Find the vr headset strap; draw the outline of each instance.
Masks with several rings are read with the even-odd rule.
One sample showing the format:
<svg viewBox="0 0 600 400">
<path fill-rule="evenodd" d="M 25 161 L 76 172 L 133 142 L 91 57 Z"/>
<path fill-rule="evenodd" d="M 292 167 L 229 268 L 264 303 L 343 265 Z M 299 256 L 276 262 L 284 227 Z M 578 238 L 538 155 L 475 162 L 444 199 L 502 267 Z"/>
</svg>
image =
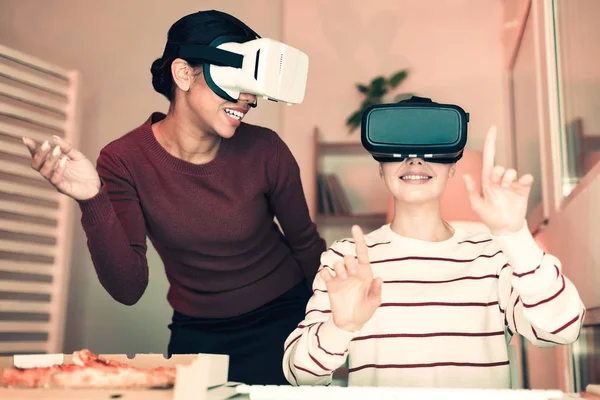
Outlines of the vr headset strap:
<svg viewBox="0 0 600 400">
<path fill-rule="evenodd" d="M 399 103 L 432 103 L 432 100 L 429 98 L 422 97 L 416 96 L 411 96 L 411 98 L 399 101 Z"/>
<path fill-rule="evenodd" d="M 213 12 L 220 14 L 223 18 L 227 19 L 238 26 L 243 29 L 248 36 L 253 36 L 257 38 L 261 37 L 253 30 L 247 25 L 237 18 L 232 15 L 219 11 L 213 10 Z"/>
<path fill-rule="evenodd" d="M 209 46 L 203 45 L 182 45 L 170 43 L 166 47 L 164 54 L 165 58 L 173 58 L 180 57 L 184 59 L 193 59 L 205 61 L 208 63 L 219 66 L 224 66 L 236 68 L 242 68 L 243 55 L 235 53 Z"/>
</svg>

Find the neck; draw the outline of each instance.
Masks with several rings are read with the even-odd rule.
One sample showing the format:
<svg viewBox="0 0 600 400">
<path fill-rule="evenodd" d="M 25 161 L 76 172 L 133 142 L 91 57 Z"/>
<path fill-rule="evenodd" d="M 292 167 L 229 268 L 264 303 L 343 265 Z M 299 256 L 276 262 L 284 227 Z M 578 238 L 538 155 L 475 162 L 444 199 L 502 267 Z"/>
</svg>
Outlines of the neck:
<svg viewBox="0 0 600 400">
<path fill-rule="evenodd" d="M 424 241 L 437 242 L 449 239 L 454 233 L 454 229 L 442 219 L 440 212 L 440 206 L 439 202 L 434 202 L 416 205 L 412 204 L 402 203 L 396 200 L 394 207 L 394 216 L 390 226 L 392 231 L 401 236 L 407 237 Z"/>
<path fill-rule="evenodd" d="M 176 115 L 175 110 L 171 108 L 165 118 L 153 125 L 153 131 L 158 142 L 173 156 L 194 164 L 202 164 L 210 162 L 216 157 L 221 141 L 221 137 L 215 134 L 210 134 L 198 127 L 198 124 L 194 124 L 191 119 L 181 115 Z"/>
</svg>

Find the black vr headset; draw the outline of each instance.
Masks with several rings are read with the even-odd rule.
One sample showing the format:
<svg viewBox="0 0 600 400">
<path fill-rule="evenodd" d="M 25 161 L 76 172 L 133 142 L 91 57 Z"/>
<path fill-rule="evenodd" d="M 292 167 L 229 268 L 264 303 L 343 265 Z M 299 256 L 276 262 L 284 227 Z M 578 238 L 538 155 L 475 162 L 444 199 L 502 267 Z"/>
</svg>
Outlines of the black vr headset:
<svg viewBox="0 0 600 400">
<path fill-rule="evenodd" d="M 467 140 L 467 125 L 469 121 L 469 114 L 457 105 L 434 103 L 431 99 L 414 96 L 409 99 L 391 104 L 382 104 L 371 106 L 365 110 L 362 116 L 361 133 L 362 144 L 375 160 L 382 162 L 400 162 L 408 158 L 421 158 L 428 162 L 447 163 L 453 163 L 461 159 Z"/>
</svg>

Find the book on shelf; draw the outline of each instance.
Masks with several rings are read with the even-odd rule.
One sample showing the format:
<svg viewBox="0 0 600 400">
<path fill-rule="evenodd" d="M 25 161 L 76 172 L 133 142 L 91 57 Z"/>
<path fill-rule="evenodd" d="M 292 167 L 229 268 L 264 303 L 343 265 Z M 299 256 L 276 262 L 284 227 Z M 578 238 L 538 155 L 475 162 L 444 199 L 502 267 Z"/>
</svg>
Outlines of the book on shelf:
<svg viewBox="0 0 600 400">
<path fill-rule="evenodd" d="M 317 185 L 318 211 L 320 215 L 350 215 L 350 206 L 348 198 L 336 174 L 331 174 L 319 173 L 317 176 Z"/>
</svg>

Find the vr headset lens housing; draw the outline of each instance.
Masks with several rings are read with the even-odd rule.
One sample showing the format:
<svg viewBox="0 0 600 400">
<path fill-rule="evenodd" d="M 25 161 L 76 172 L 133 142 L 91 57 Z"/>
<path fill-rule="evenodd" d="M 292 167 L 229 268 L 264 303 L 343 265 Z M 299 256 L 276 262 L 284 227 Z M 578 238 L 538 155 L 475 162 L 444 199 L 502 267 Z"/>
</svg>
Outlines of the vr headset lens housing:
<svg viewBox="0 0 600 400">
<path fill-rule="evenodd" d="M 422 158 L 427 161 L 445 163 L 452 163 L 457 161 L 461 158 L 467 139 L 467 127 L 469 116 L 461 107 L 455 105 L 434 103 L 429 99 L 414 97 L 408 100 L 393 104 L 382 104 L 369 107 L 363 114 L 361 128 L 361 141 L 366 150 L 370 152 L 375 160 L 385 162 L 398 162 L 408 158 Z"/>
<path fill-rule="evenodd" d="M 228 96 L 230 101 L 237 101 L 241 92 L 253 94 L 274 101 L 296 104 L 303 102 L 308 72 L 308 56 L 297 49 L 274 40 L 265 38 L 261 38 L 242 43 L 230 42 L 221 44 L 216 48 L 244 56 L 240 69 L 229 66 L 205 65 L 205 76 L 216 86 Z"/>
</svg>

